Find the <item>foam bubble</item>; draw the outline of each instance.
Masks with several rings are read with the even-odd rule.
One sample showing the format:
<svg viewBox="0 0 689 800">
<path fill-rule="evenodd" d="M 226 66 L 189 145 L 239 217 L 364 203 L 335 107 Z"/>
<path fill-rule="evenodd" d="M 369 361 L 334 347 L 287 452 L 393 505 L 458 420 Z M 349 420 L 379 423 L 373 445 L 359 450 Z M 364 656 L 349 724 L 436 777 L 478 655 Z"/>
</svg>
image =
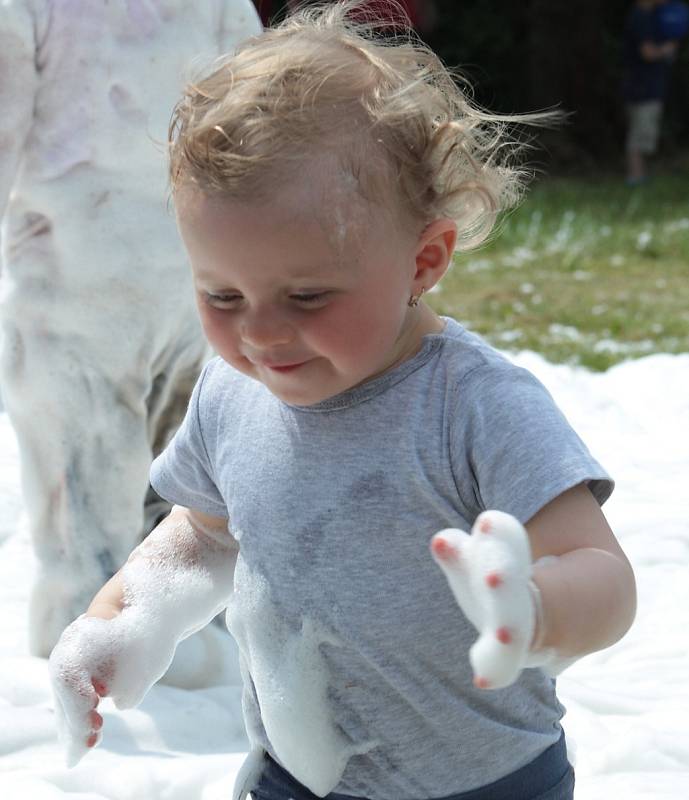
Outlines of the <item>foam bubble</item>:
<svg viewBox="0 0 689 800">
<path fill-rule="evenodd" d="M 94 725 L 93 712 L 98 704 L 98 695 L 110 695 L 119 709 L 131 708 L 139 704 L 152 685 L 165 674 L 171 663 L 178 643 L 209 623 L 226 605 L 232 591 L 236 549 L 228 536 L 226 544 L 197 532 L 184 515 L 172 514 L 133 553 L 121 572 L 125 606 L 119 615 L 109 620 L 82 615 L 64 631 L 50 658 L 50 666 L 59 739 L 65 748 L 68 766 L 73 766 L 89 751 L 88 740 L 97 743 L 101 735 Z"/>
<path fill-rule="evenodd" d="M 371 742 L 361 743 L 355 746 L 345 738 L 335 723 L 328 699 L 328 671 L 320 648 L 322 644 L 338 645 L 335 636 L 312 619 L 304 617 L 293 626 L 288 626 L 280 616 L 270 597 L 269 585 L 260 574 L 251 572 L 240 557 L 235 578 L 236 588 L 228 606 L 227 623 L 240 648 L 240 652 L 254 685 L 265 731 L 278 759 L 293 776 L 317 795 L 324 796 L 331 792 L 339 782 L 349 759 L 354 755 L 368 751 L 373 746 Z"/>
</svg>

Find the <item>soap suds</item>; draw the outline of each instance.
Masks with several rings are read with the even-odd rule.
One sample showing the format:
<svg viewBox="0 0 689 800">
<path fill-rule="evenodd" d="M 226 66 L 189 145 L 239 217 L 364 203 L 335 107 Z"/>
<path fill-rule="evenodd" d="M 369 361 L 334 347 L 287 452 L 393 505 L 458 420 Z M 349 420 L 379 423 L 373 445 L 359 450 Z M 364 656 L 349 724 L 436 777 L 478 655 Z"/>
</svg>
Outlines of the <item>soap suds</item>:
<svg viewBox="0 0 689 800">
<path fill-rule="evenodd" d="M 288 772 L 317 795 L 325 796 L 336 787 L 350 758 L 371 749 L 372 743 L 354 745 L 347 740 L 335 722 L 328 698 L 328 671 L 320 648 L 322 644 L 339 645 L 336 637 L 313 619 L 304 617 L 294 626 L 282 619 L 271 599 L 268 584 L 260 574 L 251 572 L 240 557 L 235 574 L 235 591 L 228 606 L 227 623 L 238 644 L 242 658 L 253 682 L 265 731 L 278 759 Z"/>
</svg>

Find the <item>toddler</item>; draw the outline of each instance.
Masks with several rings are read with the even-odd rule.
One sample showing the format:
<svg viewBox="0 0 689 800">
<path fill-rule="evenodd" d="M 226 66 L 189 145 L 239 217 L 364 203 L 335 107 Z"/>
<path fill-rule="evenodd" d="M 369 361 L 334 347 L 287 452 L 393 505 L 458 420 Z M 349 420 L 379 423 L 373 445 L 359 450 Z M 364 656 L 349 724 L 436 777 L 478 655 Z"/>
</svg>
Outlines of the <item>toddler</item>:
<svg viewBox="0 0 689 800">
<path fill-rule="evenodd" d="M 563 712 L 551 676 L 571 660 L 618 641 L 633 621 L 635 602 L 634 574 L 599 508 L 613 485 L 539 383 L 450 318 L 439 318 L 422 299 L 446 273 L 456 247 L 463 251 L 486 239 L 499 211 L 517 198 L 521 173 L 506 163 L 505 119 L 474 108 L 433 54 L 416 42 L 383 43 L 349 15 L 360 3 L 353 0 L 301 11 L 247 43 L 184 93 L 171 124 L 171 179 L 179 229 L 188 252 L 203 329 L 216 354 L 198 380 L 183 425 L 152 467 L 151 484 L 175 507 L 65 633 L 50 659 L 60 727 L 72 764 L 100 740 L 99 696 L 111 695 L 121 709 L 135 705 L 164 670 L 178 642 L 227 606 L 227 623 L 239 646 L 244 683 L 244 715 L 252 750 L 237 780 L 234 796 L 261 800 L 370 798 L 374 800 L 522 800 L 571 798 L 574 780 L 560 723 Z"/>
</svg>

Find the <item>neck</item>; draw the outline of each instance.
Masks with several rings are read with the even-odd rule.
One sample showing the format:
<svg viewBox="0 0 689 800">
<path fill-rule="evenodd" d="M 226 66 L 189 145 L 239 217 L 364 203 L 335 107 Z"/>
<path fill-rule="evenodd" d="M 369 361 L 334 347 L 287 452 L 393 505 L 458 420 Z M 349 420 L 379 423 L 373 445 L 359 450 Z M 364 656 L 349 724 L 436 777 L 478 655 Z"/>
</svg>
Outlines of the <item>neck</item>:
<svg viewBox="0 0 689 800">
<path fill-rule="evenodd" d="M 430 334 L 436 334 L 442 332 L 444 325 L 443 321 L 437 316 L 433 310 L 421 301 L 418 306 L 409 309 L 405 326 L 399 338 L 399 356 L 394 365 L 399 364 L 413 357 L 421 348 L 423 337 Z"/>
</svg>

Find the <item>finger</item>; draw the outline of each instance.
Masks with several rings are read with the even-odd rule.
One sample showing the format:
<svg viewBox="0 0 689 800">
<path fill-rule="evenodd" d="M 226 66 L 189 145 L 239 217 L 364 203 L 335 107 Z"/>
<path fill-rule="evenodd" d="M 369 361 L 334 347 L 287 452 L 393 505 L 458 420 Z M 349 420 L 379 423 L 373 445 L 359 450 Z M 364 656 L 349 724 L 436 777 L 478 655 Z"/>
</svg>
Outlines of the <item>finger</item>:
<svg viewBox="0 0 689 800">
<path fill-rule="evenodd" d="M 483 615 L 471 584 L 472 561 L 471 556 L 471 537 L 463 531 L 456 529 L 446 529 L 439 532 L 432 537 L 430 544 L 431 554 L 444 573 L 450 588 L 460 608 L 475 628 L 479 631 L 482 627 Z"/>
<path fill-rule="evenodd" d="M 92 723 L 102 719 L 95 709 L 99 701 L 98 695 L 93 688 L 90 677 L 86 671 L 70 672 L 68 668 L 55 660 L 51 665 L 53 694 L 56 700 L 55 706 L 58 737 L 65 751 L 68 766 L 75 766 L 87 751 L 85 743 L 93 733 Z"/>
<path fill-rule="evenodd" d="M 453 542 L 454 537 L 450 535 L 451 531 L 447 530 L 438 533 L 433 536 L 431 540 L 431 551 L 436 562 L 444 568 L 450 569 L 454 565 L 459 566 L 461 558 L 460 550 L 455 542 Z"/>
<path fill-rule="evenodd" d="M 91 749 L 95 747 L 100 742 L 102 738 L 101 730 L 103 726 L 103 718 L 97 711 L 93 710 L 89 713 L 88 721 L 91 728 L 91 731 L 85 741 L 86 748 Z"/>
<path fill-rule="evenodd" d="M 86 741 L 86 748 L 91 749 L 95 747 L 100 741 L 102 737 L 98 732 L 94 732 L 89 735 Z"/>
<path fill-rule="evenodd" d="M 113 663 L 114 655 L 111 622 L 82 615 L 65 629 L 49 660 L 49 668 L 55 703 L 58 737 L 64 749 L 68 766 L 74 766 L 99 741 L 103 718 L 96 711 L 101 696 L 107 695 L 114 671 Z"/>
</svg>

